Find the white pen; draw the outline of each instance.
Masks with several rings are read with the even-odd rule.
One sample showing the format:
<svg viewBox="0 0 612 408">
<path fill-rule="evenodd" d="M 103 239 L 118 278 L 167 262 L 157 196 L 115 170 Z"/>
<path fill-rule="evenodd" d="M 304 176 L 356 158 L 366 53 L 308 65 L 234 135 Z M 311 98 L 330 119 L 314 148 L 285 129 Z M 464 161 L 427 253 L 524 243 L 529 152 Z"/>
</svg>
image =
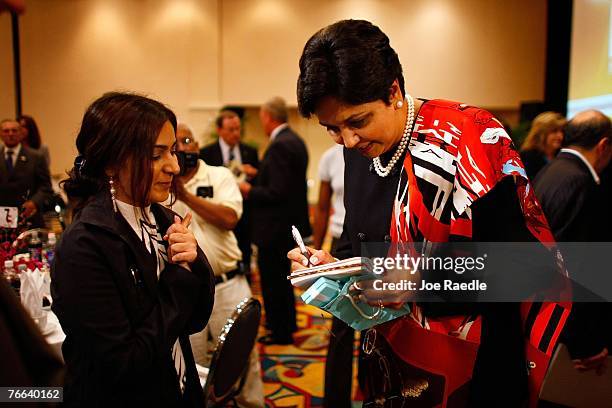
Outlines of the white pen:
<svg viewBox="0 0 612 408">
<path fill-rule="evenodd" d="M 305 245 L 298 229 L 293 225 L 292 226 L 292 235 L 301 252 L 303 256 L 305 256 L 308 261 L 308 266 L 311 266 L 310 259 L 310 254 Z"/>
</svg>

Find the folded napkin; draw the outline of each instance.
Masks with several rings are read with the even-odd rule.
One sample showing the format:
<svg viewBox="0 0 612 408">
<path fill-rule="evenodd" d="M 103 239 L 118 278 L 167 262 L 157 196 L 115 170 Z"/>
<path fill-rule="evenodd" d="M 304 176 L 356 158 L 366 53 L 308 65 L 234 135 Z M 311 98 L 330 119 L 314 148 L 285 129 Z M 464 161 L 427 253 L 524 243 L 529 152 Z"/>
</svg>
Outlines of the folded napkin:
<svg viewBox="0 0 612 408">
<path fill-rule="evenodd" d="M 46 325 L 46 316 L 42 308 L 42 300 L 45 289 L 45 275 L 37 267 L 34 271 L 26 270 L 20 273 L 20 295 L 21 301 L 26 310 L 30 313 L 31 317 L 38 323 L 40 328 L 43 329 Z"/>
</svg>

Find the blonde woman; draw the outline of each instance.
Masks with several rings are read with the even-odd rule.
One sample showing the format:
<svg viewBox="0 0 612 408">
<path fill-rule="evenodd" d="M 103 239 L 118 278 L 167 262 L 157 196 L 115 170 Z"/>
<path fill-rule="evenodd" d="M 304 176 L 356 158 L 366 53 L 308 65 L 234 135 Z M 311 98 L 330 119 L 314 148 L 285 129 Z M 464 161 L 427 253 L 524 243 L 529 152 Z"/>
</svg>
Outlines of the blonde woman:
<svg viewBox="0 0 612 408">
<path fill-rule="evenodd" d="M 563 129 L 566 123 L 566 119 L 558 113 L 549 111 L 539 114 L 534 120 L 530 130 L 526 138 L 521 147 L 520 155 L 526 170 L 529 179 L 533 181 L 538 173 L 548 162 L 554 158 L 562 146 L 563 140 Z"/>
</svg>

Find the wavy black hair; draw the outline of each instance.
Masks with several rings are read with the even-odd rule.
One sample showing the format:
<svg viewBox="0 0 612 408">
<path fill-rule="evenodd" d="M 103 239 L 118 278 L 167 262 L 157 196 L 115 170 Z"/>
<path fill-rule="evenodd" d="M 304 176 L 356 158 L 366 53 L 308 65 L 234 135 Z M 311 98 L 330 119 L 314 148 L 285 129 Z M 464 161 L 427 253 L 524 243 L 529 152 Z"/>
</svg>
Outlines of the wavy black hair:
<svg viewBox="0 0 612 408">
<path fill-rule="evenodd" d="M 79 211 L 92 196 L 103 190 L 109 191 L 107 171 L 116 173 L 130 160 L 131 166 L 130 192 L 135 206 L 143 208 L 148 204 L 148 196 L 152 181 L 152 159 L 155 143 L 165 122 L 169 121 L 176 132 L 177 122 L 175 114 L 168 108 L 159 102 L 141 95 L 130 93 L 111 92 L 105 94 L 93 102 L 85 112 L 80 130 L 76 139 L 76 145 L 79 155 L 75 161 L 75 166 L 68 172 L 68 178 L 61 183 L 70 199 L 75 200 L 75 212 Z"/>
</svg>

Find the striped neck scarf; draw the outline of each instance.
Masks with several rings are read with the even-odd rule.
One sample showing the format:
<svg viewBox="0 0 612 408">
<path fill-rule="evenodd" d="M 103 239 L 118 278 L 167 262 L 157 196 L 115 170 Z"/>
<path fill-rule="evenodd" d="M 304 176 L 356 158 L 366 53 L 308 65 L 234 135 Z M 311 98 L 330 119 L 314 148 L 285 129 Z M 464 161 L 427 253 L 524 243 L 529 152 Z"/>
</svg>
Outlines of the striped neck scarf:
<svg viewBox="0 0 612 408">
<path fill-rule="evenodd" d="M 154 216 L 150 209 L 150 205 L 143 209 L 131 205 L 117 200 L 117 206 L 119 211 L 134 231 L 144 244 L 149 254 L 156 255 L 157 263 L 157 270 L 156 272 L 158 279 L 168 260 L 167 250 L 161 234 L 158 230 Z M 173 345 L 171 350 L 171 354 L 173 359 L 181 392 L 183 393 L 186 385 L 186 366 L 184 357 L 179 340 L 178 338 Z"/>
</svg>

